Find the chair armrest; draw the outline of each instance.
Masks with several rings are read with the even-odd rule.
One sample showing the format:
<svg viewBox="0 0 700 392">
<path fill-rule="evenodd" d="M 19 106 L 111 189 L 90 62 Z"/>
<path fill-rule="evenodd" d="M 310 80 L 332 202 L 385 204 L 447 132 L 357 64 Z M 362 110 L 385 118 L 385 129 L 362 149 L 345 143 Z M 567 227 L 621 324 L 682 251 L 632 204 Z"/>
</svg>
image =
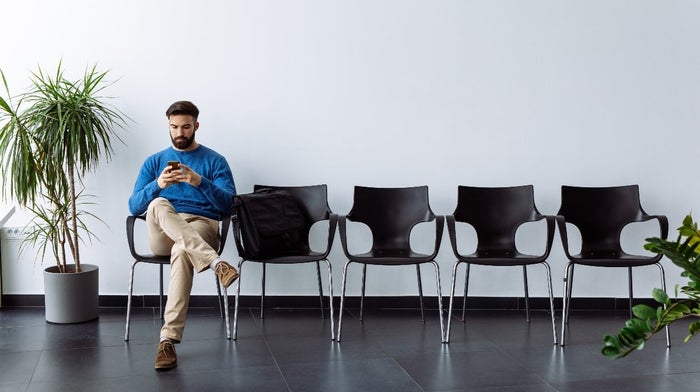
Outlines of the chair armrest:
<svg viewBox="0 0 700 392">
<path fill-rule="evenodd" d="M 338 215 L 338 227 L 341 244 L 344 253 L 349 260 L 352 257 L 348 250 L 347 237 L 347 231 L 346 227 L 347 223 L 347 215 Z"/>
<path fill-rule="evenodd" d="M 564 252 L 567 258 L 571 260 L 571 256 L 569 252 L 568 238 L 567 233 L 566 222 L 564 216 L 558 215 L 554 217 L 558 226 Z"/>
<path fill-rule="evenodd" d="M 454 255 L 459 258 L 460 256 L 457 246 L 456 220 L 454 215 L 446 215 L 445 219 L 446 219 L 447 226 L 450 242 Z"/>
<path fill-rule="evenodd" d="M 126 217 L 126 232 L 129 249 L 132 256 L 136 259 L 140 259 L 144 257 L 137 252 L 135 248 L 134 235 L 134 228 L 136 220 L 141 220 L 145 221 L 145 214 L 137 216 L 131 215 Z"/>
<path fill-rule="evenodd" d="M 669 226 L 667 217 L 664 215 L 650 215 L 649 218 L 652 219 L 657 219 L 659 223 L 660 229 L 660 235 L 662 239 L 667 239 L 669 230 Z"/>
<path fill-rule="evenodd" d="M 334 239 L 337 226 L 338 222 L 338 214 L 330 214 L 329 219 L 328 238 L 327 243 L 327 247 L 324 253 L 324 257 L 327 257 L 331 250 Z"/>
<path fill-rule="evenodd" d="M 436 235 L 434 250 L 431 256 L 434 259 L 439 251 L 443 234 L 445 222 L 445 216 L 441 215 L 437 215 L 435 219 L 436 226 L 435 237 Z"/>
<path fill-rule="evenodd" d="M 556 221 L 554 216 L 548 215 L 541 216 L 546 220 L 547 230 L 547 238 L 546 249 L 543 258 L 546 259 L 550 254 L 553 243 L 554 236 L 555 232 Z M 568 255 L 568 244 L 566 251 Z"/>
</svg>

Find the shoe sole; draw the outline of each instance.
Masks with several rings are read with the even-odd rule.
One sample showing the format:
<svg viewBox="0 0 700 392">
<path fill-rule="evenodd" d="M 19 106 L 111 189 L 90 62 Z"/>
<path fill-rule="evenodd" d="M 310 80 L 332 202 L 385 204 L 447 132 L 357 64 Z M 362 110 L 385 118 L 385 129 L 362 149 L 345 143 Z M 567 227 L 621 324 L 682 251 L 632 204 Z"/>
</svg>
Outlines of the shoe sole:
<svg viewBox="0 0 700 392">
<path fill-rule="evenodd" d="M 155 365 L 155 369 L 158 370 L 165 370 L 175 368 L 177 365 L 177 363 L 176 363 L 172 365 Z"/>
</svg>

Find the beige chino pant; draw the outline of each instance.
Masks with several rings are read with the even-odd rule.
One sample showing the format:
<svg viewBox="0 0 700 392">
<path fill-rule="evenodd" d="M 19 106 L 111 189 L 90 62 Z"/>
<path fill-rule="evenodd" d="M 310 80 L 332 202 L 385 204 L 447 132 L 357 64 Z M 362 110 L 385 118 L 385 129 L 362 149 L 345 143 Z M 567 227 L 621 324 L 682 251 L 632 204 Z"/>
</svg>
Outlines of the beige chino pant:
<svg viewBox="0 0 700 392">
<path fill-rule="evenodd" d="M 161 338 L 168 338 L 178 342 L 182 339 L 195 270 L 198 273 L 208 269 L 212 261 L 219 256 L 216 251 L 219 242 L 218 231 L 219 226 L 217 220 L 191 214 L 177 213 L 170 202 L 164 198 L 160 197 L 155 199 L 149 204 L 146 217 L 148 232 L 149 244 L 153 253 L 157 255 L 170 255 L 171 269 L 168 293 L 164 314 L 164 323 L 160 334 Z"/>
</svg>

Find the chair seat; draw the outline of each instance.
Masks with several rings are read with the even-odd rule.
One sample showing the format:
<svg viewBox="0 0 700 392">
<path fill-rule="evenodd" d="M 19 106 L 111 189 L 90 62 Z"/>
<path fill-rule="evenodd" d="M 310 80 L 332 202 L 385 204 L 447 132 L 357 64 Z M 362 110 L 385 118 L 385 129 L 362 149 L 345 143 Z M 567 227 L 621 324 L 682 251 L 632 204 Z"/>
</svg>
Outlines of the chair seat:
<svg viewBox="0 0 700 392">
<path fill-rule="evenodd" d="M 324 252 L 309 251 L 302 254 L 278 256 L 267 258 L 261 258 L 254 260 L 248 260 L 250 261 L 267 263 L 274 264 L 291 264 L 313 262 L 320 261 L 324 260 L 328 255 Z"/>
<path fill-rule="evenodd" d="M 546 258 L 541 255 L 533 255 L 525 254 L 515 251 L 495 251 L 481 251 L 466 255 L 457 255 L 457 261 L 467 263 L 478 265 L 491 266 L 518 266 L 536 264 L 543 262 Z"/>
<path fill-rule="evenodd" d="M 402 250 L 373 250 L 368 252 L 359 254 L 354 254 L 349 257 L 351 261 L 364 264 L 383 265 L 396 265 L 417 264 L 429 262 L 433 260 L 433 256 L 417 252 Z"/>
<path fill-rule="evenodd" d="M 606 267 L 633 267 L 651 265 L 657 263 L 661 259 L 657 256 L 648 256 L 633 255 L 622 252 L 586 252 L 570 256 L 570 261 L 576 264 L 591 266 Z"/>
<path fill-rule="evenodd" d="M 143 254 L 145 255 L 140 255 L 139 262 L 143 262 L 155 264 L 170 264 L 170 255 L 162 256 L 150 254 Z"/>
</svg>

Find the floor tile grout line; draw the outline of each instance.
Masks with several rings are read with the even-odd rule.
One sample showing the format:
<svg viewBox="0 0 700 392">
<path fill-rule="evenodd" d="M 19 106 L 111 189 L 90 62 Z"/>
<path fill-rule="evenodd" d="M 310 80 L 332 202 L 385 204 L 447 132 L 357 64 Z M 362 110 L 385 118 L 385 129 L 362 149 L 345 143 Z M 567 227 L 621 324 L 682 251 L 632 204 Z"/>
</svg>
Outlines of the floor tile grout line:
<svg viewBox="0 0 700 392">
<path fill-rule="evenodd" d="M 48 327 L 46 331 L 46 335 L 40 351 L 40 355 L 38 357 L 28 381 L 26 391 L 28 391 L 31 385 L 36 373 L 37 369 L 42 358 L 46 352 L 46 346 L 50 339 L 51 332 L 54 328 L 52 324 L 48 323 Z"/>
<path fill-rule="evenodd" d="M 393 355 L 391 355 L 387 354 L 388 358 L 390 358 L 392 362 L 394 362 L 406 375 L 420 390 L 421 391 L 425 392 L 425 390 L 421 384 L 405 369 L 396 359 Z"/>
<path fill-rule="evenodd" d="M 283 372 L 276 356 L 269 343 L 266 335 L 263 332 L 261 335 L 266 348 L 270 354 L 273 361 L 274 365 L 283 381 L 289 392 L 292 392 L 291 386 L 290 386 L 288 381 Z M 255 316 L 251 308 L 251 314 L 255 319 Z M 262 327 L 262 322 L 259 322 L 260 326 Z"/>
</svg>

